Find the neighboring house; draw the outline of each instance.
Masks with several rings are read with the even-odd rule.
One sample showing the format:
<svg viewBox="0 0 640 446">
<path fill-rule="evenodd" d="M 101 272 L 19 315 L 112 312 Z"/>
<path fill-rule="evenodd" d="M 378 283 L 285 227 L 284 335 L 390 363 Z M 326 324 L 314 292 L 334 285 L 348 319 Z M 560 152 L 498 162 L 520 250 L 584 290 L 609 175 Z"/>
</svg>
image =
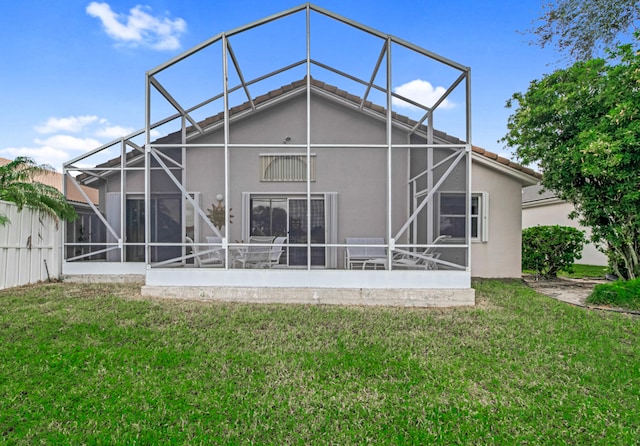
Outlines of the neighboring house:
<svg viewBox="0 0 640 446">
<path fill-rule="evenodd" d="M 569 218 L 569 214 L 575 210 L 573 205 L 556 197 L 552 191 L 544 190 L 540 184 L 525 187 L 522 192 L 522 229 L 539 225 L 557 225 L 575 227 L 585 232 L 588 239 L 591 235 L 590 229 L 579 225 L 578 221 Z M 606 255 L 599 251 L 596 245 L 592 243 L 587 243 L 582 252 L 582 257 L 576 263 L 581 264 L 606 266 L 608 263 Z"/>
<path fill-rule="evenodd" d="M 67 178 L 66 187 L 67 187 L 66 194 L 63 186 L 64 174 L 51 170 L 45 171 L 35 176 L 33 180 L 53 187 L 65 194 L 68 202 L 73 205 L 79 215 L 89 212 L 93 213 L 88 203 L 90 200 L 94 205 L 99 203 L 99 194 L 97 189 L 83 185 L 81 186 L 82 192 L 73 184 L 71 178 Z M 12 160 L 0 157 L 0 167 L 10 163 Z"/>
<path fill-rule="evenodd" d="M 474 303 L 470 277 L 520 277 L 521 187 L 540 181 L 535 172 L 469 144 L 469 100 L 461 127 L 468 132 L 464 141 L 434 129 L 433 118 L 438 106 L 461 86 L 469 97 L 468 68 L 413 45 L 308 4 L 227 33 L 222 34 L 148 73 L 148 89 L 167 101 L 177 113 L 153 123 L 149 120 L 155 110 L 148 94 L 146 129 L 65 163 L 65 172 L 84 172 L 71 181 L 100 190 L 99 206 L 92 206 L 106 229 L 105 249 L 92 255 L 104 254 L 107 261 L 90 261 L 89 255 L 65 259 L 64 274 L 144 274 L 147 294 L 180 295 L 248 300 L 413 305 L 464 305 Z M 307 46 L 307 59 L 247 81 L 229 45 L 234 36 L 291 15 L 306 13 L 307 28 L 310 15 L 335 20 L 381 40 L 383 49 L 373 73 L 363 81 L 312 59 Z M 450 86 L 433 107 L 411 102 L 426 114 L 419 122 L 395 112 L 394 100 L 411 101 L 375 80 L 381 64 L 392 74 L 392 61 L 383 61 L 393 50 L 409 50 L 456 73 Z M 219 45 L 224 57 L 235 70 L 236 86 L 226 84 L 198 106 L 183 107 L 159 80 L 168 70 L 213 45 Z M 249 87 L 298 67 L 306 67 L 306 75 L 255 97 L 249 94 Z M 310 76 L 317 71 L 360 83 L 360 97 Z M 86 169 L 78 165 L 115 148 L 121 155 Z M 222 101 L 222 108 L 196 121 L 196 110 Z M 274 259 L 257 261 L 262 247 L 277 253 Z M 382 105 L 370 99 L 369 91 L 382 92 Z M 169 131 L 162 131 L 171 120 L 178 123 Z M 223 64 L 224 79 L 229 79 L 227 64 Z M 244 101 L 231 100 L 244 91 Z M 153 131 L 167 135 L 152 139 Z"/>
<path fill-rule="evenodd" d="M 10 223 L 0 227 L 0 265 L 4 265 L 0 273 L 0 288 L 11 287 L 58 277 L 62 271 L 61 251 L 62 243 L 62 223 L 56 224 L 53 218 L 43 216 L 26 207 L 20 213 L 12 203 L 0 202 L 1 212 L 9 217 Z M 85 241 L 89 243 L 104 239 L 104 233 L 100 233 L 97 217 L 88 204 L 88 199 L 95 205 L 99 203 L 98 190 L 82 185 L 82 194 L 67 179 L 67 199 L 75 208 L 80 218 L 66 224 L 67 239 L 74 241 Z M 37 175 L 33 179 L 38 182 L 52 186 L 63 193 L 63 175 L 57 172 L 48 171 Z M 67 248 L 67 255 L 71 256 L 73 249 L 82 250 L 96 249 L 87 246 Z M 0 157 L 0 165 L 7 165 L 11 160 Z"/>
<path fill-rule="evenodd" d="M 81 192 L 68 177 L 66 187 L 66 197 L 70 204 L 72 204 L 78 215 L 77 219 L 66 224 L 66 240 L 71 243 L 76 242 L 93 243 L 104 242 L 106 237 L 104 230 L 104 226 L 99 223 L 99 218 L 91 208 L 88 203 L 89 201 L 97 206 L 99 202 L 99 197 L 98 190 L 84 185 L 80 185 Z M 64 175 L 58 172 L 52 171 L 47 171 L 36 176 L 34 180 L 47 185 L 52 186 L 64 193 L 63 182 Z M 67 253 L 65 258 L 72 258 L 76 255 L 81 255 L 94 250 L 104 249 L 104 246 L 68 246 L 66 249 Z M 0 158 L 0 165 L 5 165 L 12 161 L 5 158 Z"/>
</svg>

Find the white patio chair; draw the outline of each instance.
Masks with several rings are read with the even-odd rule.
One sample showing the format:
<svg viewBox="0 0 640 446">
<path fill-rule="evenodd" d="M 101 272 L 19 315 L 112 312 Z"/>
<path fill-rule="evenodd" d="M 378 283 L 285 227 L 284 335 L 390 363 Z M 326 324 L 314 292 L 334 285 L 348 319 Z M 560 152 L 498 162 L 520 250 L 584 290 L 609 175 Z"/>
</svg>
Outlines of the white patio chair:
<svg viewBox="0 0 640 446">
<path fill-rule="evenodd" d="M 401 252 L 397 253 L 393 256 L 392 263 L 393 268 L 408 269 L 438 270 L 438 260 L 441 253 L 437 252 L 436 253 L 437 245 L 450 238 L 448 235 L 441 235 L 434 240 L 431 247 L 430 246 L 421 252 L 410 253 L 412 252 Z"/>
<path fill-rule="evenodd" d="M 269 258 L 270 267 L 278 266 L 280 262 L 280 259 L 284 251 L 284 246 L 287 240 L 287 237 L 276 237 L 273 243 L 272 247 L 270 251 L 270 260 Z"/>
<path fill-rule="evenodd" d="M 270 244 L 274 242 L 275 236 L 256 236 L 252 235 L 251 237 L 250 235 L 249 243 L 251 243 Z"/>
<path fill-rule="evenodd" d="M 224 267 L 224 255 L 220 255 L 224 252 L 221 247 L 212 247 L 210 248 L 196 245 L 194 241 L 189 237 L 185 237 L 186 243 L 191 247 L 195 266 L 200 267 Z"/>
<path fill-rule="evenodd" d="M 270 267 L 272 244 L 275 238 L 274 236 L 250 236 L 249 244 L 234 249 L 234 260 L 233 258 L 234 268 L 237 264 L 242 265 L 242 269 L 251 268 L 266 268 Z M 254 246 L 259 244 L 263 246 Z"/>
<path fill-rule="evenodd" d="M 238 251 L 236 256 L 234 259 L 234 263 L 241 264 L 243 269 L 248 268 L 268 268 L 270 265 L 271 250 L 272 248 L 268 246 L 250 246 L 245 249 Z"/>
<path fill-rule="evenodd" d="M 375 265 L 387 258 L 386 248 L 381 246 L 348 246 L 345 250 L 345 267 L 348 269 L 352 269 L 358 264 L 364 270 L 367 264 Z M 384 238 L 378 237 L 346 237 L 346 245 L 384 245 L 385 243 Z"/>
</svg>

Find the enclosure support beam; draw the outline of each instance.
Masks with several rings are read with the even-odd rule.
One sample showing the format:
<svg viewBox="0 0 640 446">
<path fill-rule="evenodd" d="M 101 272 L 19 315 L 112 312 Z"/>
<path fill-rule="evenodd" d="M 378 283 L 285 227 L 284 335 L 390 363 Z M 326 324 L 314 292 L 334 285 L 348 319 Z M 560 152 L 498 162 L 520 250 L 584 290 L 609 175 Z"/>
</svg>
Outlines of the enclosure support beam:
<svg viewBox="0 0 640 446">
<path fill-rule="evenodd" d="M 306 154 L 306 208 L 307 244 L 306 248 L 307 252 L 307 270 L 311 269 L 312 260 L 311 255 L 311 165 L 311 77 L 311 57 L 310 50 L 311 46 L 310 37 L 311 31 L 310 26 L 310 6 L 307 4 L 306 13 L 306 116 L 306 137 L 307 141 Z"/>
<path fill-rule="evenodd" d="M 227 35 L 223 33 L 222 40 L 222 54 L 223 84 L 224 130 L 224 192 L 224 198 L 229 204 L 230 183 L 229 178 L 229 165 L 230 161 L 229 146 L 229 135 L 230 131 L 229 124 L 229 102 L 228 79 L 228 53 L 229 48 Z M 228 204 L 225 208 L 225 214 L 224 218 L 225 224 L 224 236 L 215 227 L 214 232 L 217 236 L 222 237 L 222 247 L 225 253 L 225 268 L 228 269 L 231 256 L 228 248 L 229 226 L 229 218 L 230 212 Z M 214 226 L 211 221 L 210 226 Z"/>
<path fill-rule="evenodd" d="M 433 196 L 442 184 L 446 180 L 453 170 L 465 156 L 467 152 L 465 149 L 462 149 L 447 170 L 443 175 L 428 193 L 421 203 L 414 211 L 410 218 L 402 227 L 397 233 L 395 239 L 399 238 L 416 219 L 419 213 Z"/>
<path fill-rule="evenodd" d="M 373 85 L 383 59 L 387 49 L 387 43 L 385 42 L 382 47 L 381 51 L 375 66 L 369 83 L 366 90 L 360 105 L 360 109 L 362 110 L 367 99 L 371 89 Z"/>
<path fill-rule="evenodd" d="M 225 39 L 229 56 L 230 56 L 241 83 L 241 85 L 244 90 L 251 107 L 254 112 L 255 110 L 255 105 L 252 99 L 241 70 L 230 43 L 227 39 Z"/>
<path fill-rule="evenodd" d="M 393 250 L 395 249 L 395 240 L 392 236 L 392 211 L 393 207 L 392 190 L 392 134 L 393 129 L 392 122 L 392 66 L 391 39 L 387 37 L 386 48 L 386 80 L 387 120 L 386 125 L 387 159 L 386 185 L 387 193 L 387 239 L 388 243 L 387 256 L 387 264 L 390 270 L 392 269 Z"/>
<path fill-rule="evenodd" d="M 144 178 L 145 214 L 145 227 L 144 231 L 145 235 L 144 242 L 145 240 L 145 263 L 146 269 L 150 269 L 151 259 L 149 243 L 151 242 L 151 211 L 150 197 L 151 193 L 150 186 L 151 177 L 150 173 L 152 148 L 151 147 L 151 76 L 147 73 L 145 87 L 146 87 L 145 96 L 145 158 L 145 172 Z M 121 193 L 121 199 L 126 200 L 125 193 Z"/>
<path fill-rule="evenodd" d="M 195 128 L 202 134 L 204 133 L 202 129 L 199 125 L 183 108 L 175 98 L 161 85 L 159 81 L 152 77 L 150 80 L 153 85 L 165 98 L 181 115 L 186 117 Z"/>
</svg>

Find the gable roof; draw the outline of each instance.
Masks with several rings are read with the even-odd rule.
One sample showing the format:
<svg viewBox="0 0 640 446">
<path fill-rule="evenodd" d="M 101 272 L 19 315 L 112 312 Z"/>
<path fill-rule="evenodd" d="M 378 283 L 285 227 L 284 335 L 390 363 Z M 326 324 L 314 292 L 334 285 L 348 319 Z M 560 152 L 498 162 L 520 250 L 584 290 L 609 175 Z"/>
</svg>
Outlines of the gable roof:
<svg viewBox="0 0 640 446">
<path fill-rule="evenodd" d="M 229 109 L 229 118 L 235 120 L 252 113 L 268 106 L 274 103 L 300 94 L 306 90 L 307 82 L 306 78 L 291 83 L 256 97 L 252 102 L 248 101 Z M 359 97 L 339 88 L 311 77 L 310 82 L 312 90 L 332 100 L 359 110 L 379 119 L 386 119 L 386 108 Z M 529 185 L 540 181 L 541 175 L 533 170 L 480 147 L 472 145 L 472 158 L 484 164 L 516 177 L 524 184 Z M 404 115 L 392 111 L 392 119 L 395 126 L 410 128 L 416 127 L 419 132 L 427 134 L 427 127 Z M 204 133 L 223 125 L 225 115 L 224 110 L 197 123 Z M 433 133 L 435 139 L 447 144 L 466 144 L 465 141 L 434 128 Z M 152 144 L 180 144 L 182 140 L 182 131 L 177 131 L 155 140 Z M 113 167 L 120 164 L 120 156 L 101 164 L 95 167 Z M 186 130 L 187 139 L 201 135 L 194 126 L 188 126 Z M 137 151 L 127 152 L 127 158 L 131 158 L 141 154 Z M 79 176 L 83 180 L 86 176 Z"/>
<path fill-rule="evenodd" d="M 34 181 L 54 187 L 61 192 L 63 192 L 63 175 L 55 171 L 47 171 L 34 176 Z M 67 179 L 67 200 L 73 203 L 82 204 L 88 204 L 87 201 L 72 183 L 68 177 Z M 82 184 L 81 187 L 93 204 L 99 204 L 99 191 L 96 189 Z M 0 157 L 0 166 L 8 164 L 13 160 Z"/>
</svg>

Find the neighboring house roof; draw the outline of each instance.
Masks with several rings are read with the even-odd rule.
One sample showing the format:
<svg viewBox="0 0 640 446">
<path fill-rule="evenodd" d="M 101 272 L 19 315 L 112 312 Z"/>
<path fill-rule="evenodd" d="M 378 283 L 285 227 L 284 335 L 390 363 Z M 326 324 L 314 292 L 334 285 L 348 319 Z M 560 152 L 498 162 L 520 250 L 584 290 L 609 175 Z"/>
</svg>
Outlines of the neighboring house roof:
<svg viewBox="0 0 640 446">
<path fill-rule="evenodd" d="M 540 181 L 541 175 L 533 170 L 477 146 L 472 146 L 473 159 L 516 177 L 525 185 L 535 184 Z M 289 98 L 306 90 L 306 78 L 279 88 L 257 97 L 252 102 L 248 101 L 229 109 L 229 117 L 235 119 L 254 112 L 253 107 L 256 111 L 275 102 Z M 311 78 L 311 85 L 314 91 L 322 94 L 326 97 L 352 107 L 357 108 L 379 119 L 386 119 L 386 108 L 363 99 L 346 91 L 318 80 Z M 417 127 L 418 131 L 426 133 L 427 127 L 406 116 L 392 112 L 393 125 L 411 128 Z M 222 125 L 224 121 L 224 111 L 198 122 L 199 126 L 204 132 Z M 182 131 L 177 131 L 153 141 L 153 144 L 178 144 L 182 142 Z M 444 132 L 434 129 L 433 134 L 435 139 L 447 144 L 465 144 L 465 142 Z M 120 164 L 119 156 L 95 167 L 114 167 Z M 200 134 L 194 126 L 188 126 L 186 130 L 187 138 L 196 137 Z M 128 159 L 142 154 L 136 151 L 126 153 Z M 83 180 L 86 176 L 79 176 Z"/>
<path fill-rule="evenodd" d="M 522 188 L 522 207 L 529 207 L 556 203 L 561 201 L 553 191 L 544 189 L 545 188 L 539 183 L 534 185 Z"/>
<path fill-rule="evenodd" d="M 48 171 L 43 173 L 39 174 L 34 177 L 35 181 L 54 187 L 63 193 L 63 175 L 58 172 L 52 171 Z M 70 179 L 67 179 L 67 200 L 73 203 L 80 204 L 88 204 L 87 201 L 72 183 Z M 80 186 L 93 204 L 99 204 L 99 191 L 94 188 L 82 185 Z M 12 160 L 0 157 L 0 166 L 10 163 Z"/>
</svg>

